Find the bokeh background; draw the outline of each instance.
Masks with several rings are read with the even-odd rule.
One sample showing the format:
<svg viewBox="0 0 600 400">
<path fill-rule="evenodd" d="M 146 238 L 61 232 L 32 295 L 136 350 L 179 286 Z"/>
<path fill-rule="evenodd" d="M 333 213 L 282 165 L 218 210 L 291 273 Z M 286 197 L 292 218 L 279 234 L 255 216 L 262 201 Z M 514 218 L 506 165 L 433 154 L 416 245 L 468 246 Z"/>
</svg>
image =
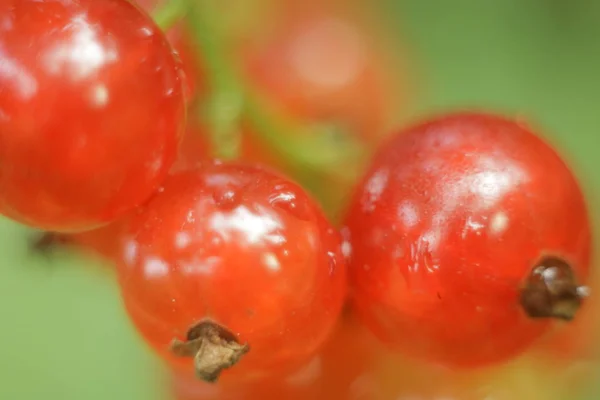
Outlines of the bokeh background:
<svg viewBox="0 0 600 400">
<path fill-rule="evenodd" d="M 380 21 L 393 35 L 398 44 L 396 57 L 407 57 L 411 87 L 410 100 L 402 111 L 402 123 L 433 113 L 466 108 L 497 111 L 526 118 L 539 127 L 569 161 L 582 180 L 588 197 L 596 232 L 599 209 L 597 189 L 600 185 L 600 77 L 600 2 L 589 0 L 452 0 L 390 0 L 367 3 L 369 8 L 378 8 Z M 29 243 L 36 233 L 3 219 L 0 224 L 0 399 L 38 400 L 42 399 L 81 400 L 168 400 L 167 377 L 156 359 L 146 349 L 129 324 L 120 303 L 117 286 L 110 269 L 100 267 L 101 262 L 81 253 L 62 251 L 51 256 L 31 253 Z M 518 370 L 511 379 L 529 393 L 527 399 L 582 400 L 600 398 L 600 366 L 593 348 L 580 357 L 582 380 L 549 398 L 548 390 L 553 377 L 530 380 L 528 373 Z M 581 374 L 569 366 L 565 364 L 565 374 Z"/>
</svg>

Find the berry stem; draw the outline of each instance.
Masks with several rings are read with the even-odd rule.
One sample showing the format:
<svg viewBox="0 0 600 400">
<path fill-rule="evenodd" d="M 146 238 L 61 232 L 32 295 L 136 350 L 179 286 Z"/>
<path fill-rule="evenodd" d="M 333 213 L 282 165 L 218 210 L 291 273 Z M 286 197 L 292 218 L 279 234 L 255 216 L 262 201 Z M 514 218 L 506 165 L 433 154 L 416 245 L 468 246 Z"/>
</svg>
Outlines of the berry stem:
<svg viewBox="0 0 600 400">
<path fill-rule="evenodd" d="M 241 140 L 240 135 L 240 125 L 243 119 L 250 125 L 251 131 L 263 144 L 280 154 L 282 160 L 295 170 L 304 185 L 312 187 L 316 174 L 327 174 L 334 178 L 355 179 L 364 159 L 360 144 L 349 135 L 335 135 L 331 126 L 309 126 L 280 114 L 269 99 L 264 98 L 245 81 L 235 67 L 237 60 L 233 60 L 228 57 L 230 53 L 224 36 L 212 17 L 219 14 L 208 1 L 187 0 L 189 9 L 186 18 L 189 32 L 196 43 L 202 61 L 205 65 L 211 93 L 203 111 L 207 111 L 207 115 L 200 115 L 200 118 L 207 118 L 215 155 L 222 158 L 235 158 L 239 153 Z"/>
<path fill-rule="evenodd" d="M 153 18 L 159 27 L 164 31 L 168 30 L 184 17 L 187 11 L 188 5 L 188 0 L 171 0 L 166 2 L 153 13 Z"/>
<path fill-rule="evenodd" d="M 202 105 L 207 107 L 205 116 L 198 112 L 197 117 L 205 117 L 208 121 L 209 131 L 215 156 L 226 159 L 234 159 L 238 157 L 241 145 L 239 123 L 242 112 L 244 99 L 243 90 L 235 71 L 232 67 L 235 63 L 227 57 L 226 46 L 224 37 L 208 16 L 214 15 L 206 1 L 189 0 L 189 9 L 186 20 L 188 29 L 201 53 L 200 59 L 204 62 L 207 74 L 208 83 L 211 90 L 207 103 Z"/>
<path fill-rule="evenodd" d="M 589 288 L 578 285 L 571 266 L 565 261 L 557 257 L 548 256 L 541 259 L 532 270 L 521 292 L 521 306 L 530 318 L 554 318 L 569 321 L 574 318 L 583 300 L 588 294 Z"/>
<path fill-rule="evenodd" d="M 172 353 L 178 356 L 185 357 L 193 357 L 195 370 L 197 377 L 206 382 L 213 383 L 217 381 L 222 371 L 235 365 L 250 349 L 247 344 L 240 344 L 235 336 L 227 329 L 209 320 L 205 320 L 192 327 L 188 332 L 186 341 L 181 341 L 176 339 L 172 342 L 171 349 Z"/>
</svg>

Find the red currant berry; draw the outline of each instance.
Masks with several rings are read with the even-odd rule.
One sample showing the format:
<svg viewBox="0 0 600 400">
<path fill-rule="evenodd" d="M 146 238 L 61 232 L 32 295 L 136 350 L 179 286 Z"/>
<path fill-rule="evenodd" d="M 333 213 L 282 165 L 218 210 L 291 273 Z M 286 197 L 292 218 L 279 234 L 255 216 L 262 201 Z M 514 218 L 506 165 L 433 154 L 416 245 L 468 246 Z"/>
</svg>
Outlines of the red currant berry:
<svg viewBox="0 0 600 400">
<path fill-rule="evenodd" d="M 275 99 L 285 113 L 317 123 L 326 123 L 338 126 L 349 133 L 370 141 L 384 130 L 391 117 L 390 102 L 387 90 L 391 85 L 392 80 L 384 67 L 381 57 L 371 51 L 368 38 L 361 24 L 349 18 L 339 17 L 333 12 L 321 10 L 299 16 L 291 16 L 284 19 L 284 24 L 276 31 L 270 33 L 271 40 L 266 44 L 260 42 L 255 46 L 248 46 L 244 51 L 248 74 L 259 89 Z"/>
<path fill-rule="evenodd" d="M 346 222 L 352 245 L 350 276 L 354 289 L 356 309 L 363 319 L 382 339 L 408 354 L 453 365 L 472 366 L 499 361 L 520 353 L 550 327 L 550 317 L 568 320 L 573 317 L 586 290 L 576 282 L 587 280 L 590 258 L 590 227 L 584 198 L 575 177 L 557 154 L 525 126 L 503 118 L 484 114 L 459 113 L 415 126 L 396 136 L 377 154 L 353 201 Z"/>
<path fill-rule="evenodd" d="M 5 215 L 24 223 L 48 230 L 73 231 L 88 229 L 109 222 L 146 200 L 164 179 L 177 154 L 177 147 L 184 124 L 185 108 L 180 70 L 165 37 L 147 15 L 126 0 L 93 1 L 9 0 L 0 4 L 0 54 L 3 60 L 0 72 L 0 207 Z"/>
<path fill-rule="evenodd" d="M 284 178 L 259 168 L 237 164 L 213 163 L 171 175 L 156 196 L 126 223 L 123 240 L 123 256 L 118 268 L 124 301 L 132 320 L 147 342 L 164 358 L 191 371 L 193 365 L 197 375 L 207 381 L 215 381 L 222 370 L 239 362 L 230 375 L 250 380 L 293 371 L 311 358 L 328 336 L 338 317 L 345 295 L 345 264 L 341 253 L 340 238 L 315 204 L 300 187 Z"/>
</svg>

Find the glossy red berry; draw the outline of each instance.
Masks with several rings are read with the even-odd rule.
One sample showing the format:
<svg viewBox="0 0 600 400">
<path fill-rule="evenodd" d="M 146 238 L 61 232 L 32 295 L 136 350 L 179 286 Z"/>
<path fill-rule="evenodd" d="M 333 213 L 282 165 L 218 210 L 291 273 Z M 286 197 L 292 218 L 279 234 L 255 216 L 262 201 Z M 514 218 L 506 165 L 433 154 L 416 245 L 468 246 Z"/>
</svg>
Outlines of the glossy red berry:
<svg viewBox="0 0 600 400">
<path fill-rule="evenodd" d="M 34 0 L 8 0 L 0 4 L 0 54 L 3 61 L 0 67 L 0 206 L 5 215 L 24 223 L 48 230 L 73 231 L 88 229 L 109 222 L 146 200 L 163 180 L 175 158 L 185 118 L 185 108 L 180 69 L 164 36 L 148 16 L 127 0 L 82 1 Z"/>
<path fill-rule="evenodd" d="M 201 379 L 215 381 L 222 370 L 240 361 L 230 372 L 237 380 L 251 380 L 292 371 L 307 362 L 316 352 L 332 330 L 343 303 L 345 291 L 345 265 L 341 252 L 339 235 L 326 220 L 319 209 L 300 187 L 284 178 L 257 167 L 214 163 L 171 175 L 157 195 L 126 224 L 123 242 L 123 257 L 118 268 L 124 301 L 132 320 L 147 342 L 167 360 L 196 373 Z"/>
<path fill-rule="evenodd" d="M 458 113 L 417 125 L 397 135 L 379 151 L 358 190 L 348 214 L 346 224 L 352 247 L 350 276 L 354 287 L 354 300 L 358 313 L 382 339 L 408 354 L 453 365 L 473 366 L 502 360 L 521 352 L 550 327 L 551 320 L 543 317 L 572 319 L 586 290 L 578 285 L 588 277 L 590 257 L 590 227 L 584 198 L 575 177 L 556 152 L 522 124 L 493 115 Z"/>
</svg>

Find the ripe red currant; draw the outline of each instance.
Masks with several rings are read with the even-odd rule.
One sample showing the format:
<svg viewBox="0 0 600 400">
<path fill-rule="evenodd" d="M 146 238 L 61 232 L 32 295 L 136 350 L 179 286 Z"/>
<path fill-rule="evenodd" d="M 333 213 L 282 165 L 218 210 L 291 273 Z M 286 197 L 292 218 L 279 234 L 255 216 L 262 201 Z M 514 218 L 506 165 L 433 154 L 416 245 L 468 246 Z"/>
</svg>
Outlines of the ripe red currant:
<svg viewBox="0 0 600 400">
<path fill-rule="evenodd" d="M 282 110 L 288 114 L 306 119 L 316 124 L 321 123 L 334 124 L 351 134 L 364 138 L 368 142 L 382 132 L 390 117 L 388 89 L 391 83 L 378 54 L 372 54 L 367 37 L 360 24 L 350 18 L 338 17 L 335 13 L 324 10 L 299 17 L 288 17 L 267 45 L 249 46 L 244 51 L 248 74 L 258 88 L 277 100 Z"/>
<path fill-rule="evenodd" d="M 184 171 L 171 175 L 156 196 L 125 224 L 122 259 L 118 268 L 124 303 L 135 325 L 149 344 L 166 359 L 191 371 L 193 365 L 197 376 L 208 381 L 215 381 L 222 370 L 241 360 L 230 375 L 249 380 L 294 370 L 310 359 L 329 335 L 339 314 L 345 295 L 345 264 L 341 252 L 341 239 L 315 204 L 300 187 L 284 178 L 256 167 L 233 164 L 210 163 L 193 170 Z"/>
<path fill-rule="evenodd" d="M 0 88 L 0 207 L 5 215 L 21 222 L 47 230 L 64 231 L 84 230 L 109 222 L 146 200 L 162 181 L 175 158 L 185 118 L 185 107 L 180 70 L 165 37 L 149 17 L 127 0 L 91 0 L 67 1 L 7 0 L 0 5 Z"/>
<path fill-rule="evenodd" d="M 586 290 L 576 283 L 587 279 L 590 259 L 590 228 L 584 198 L 575 177 L 557 154 L 525 126 L 500 117 L 482 114 L 459 113 L 415 126 L 396 136 L 377 154 L 354 198 L 346 223 L 352 246 L 350 275 L 354 288 L 354 300 L 358 313 L 382 339 L 409 354 L 454 365 L 474 366 L 505 359 L 522 351 L 550 327 L 550 317 L 569 320 L 573 317 Z"/>
</svg>

